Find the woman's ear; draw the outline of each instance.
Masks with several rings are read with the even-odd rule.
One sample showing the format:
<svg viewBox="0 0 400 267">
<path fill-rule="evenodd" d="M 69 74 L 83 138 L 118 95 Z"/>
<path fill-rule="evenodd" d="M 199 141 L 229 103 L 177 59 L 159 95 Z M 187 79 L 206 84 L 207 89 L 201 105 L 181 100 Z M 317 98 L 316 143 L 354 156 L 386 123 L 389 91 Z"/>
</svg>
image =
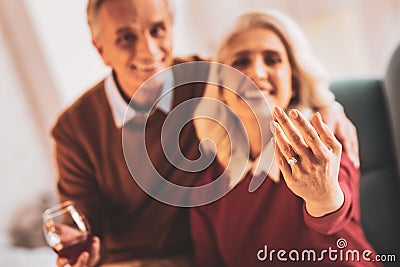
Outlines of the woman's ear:
<svg viewBox="0 0 400 267">
<path fill-rule="evenodd" d="M 292 76 L 292 99 L 296 97 L 298 95 L 299 87 L 299 83 L 298 79 L 294 76 Z"/>
<path fill-rule="evenodd" d="M 296 106 L 298 104 L 299 100 L 298 98 L 299 94 L 299 84 L 298 79 L 294 76 L 292 76 L 292 95 L 289 104 L 289 106 Z"/>
</svg>

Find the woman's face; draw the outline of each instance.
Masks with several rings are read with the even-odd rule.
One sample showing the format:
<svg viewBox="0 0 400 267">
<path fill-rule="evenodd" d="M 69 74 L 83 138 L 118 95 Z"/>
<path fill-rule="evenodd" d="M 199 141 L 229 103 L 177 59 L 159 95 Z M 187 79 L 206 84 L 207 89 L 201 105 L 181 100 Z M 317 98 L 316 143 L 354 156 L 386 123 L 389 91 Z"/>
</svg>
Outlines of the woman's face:
<svg viewBox="0 0 400 267">
<path fill-rule="evenodd" d="M 263 28 L 253 28 L 242 32 L 235 36 L 222 52 L 220 56 L 222 63 L 226 64 L 239 70 L 245 74 L 258 86 L 261 91 L 267 98 L 271 107 L 279 106 L 285 110 L 288 106 L 290 101 L 293 96 L 292 81 L 292 71 L 287 52 L 283 43 L 279 37 L 272 30 Z M 226 101 L 232 108 L 236 104 L 241 105 L 233 98 L 234 94 L 228 94 Z"/>
<path fill-rule="evenodd" d="M 250 151 L 253 156 L 257 156 L 264 144 L 268 141 L 271 136 L 268 124 L 272 120 L 271 113 L 272 108 L 276 106 L 286 109 L 288 106 L 293 95 L 292 82 L 292 71 L 287 52 L 285 47 L 278 35 L 269 29 L 261 28 L 248 29 L 236 35 L 225 48 L 220 55 L 221 62 L 234 68 L 239 70 L 248 76 L 257 86 L 262 93 L 268 100 L 269 108 L 262 96 L 256 87 L 245 82 L 241 88 L 232 89 L 236 92 L 236 94 L 229 90 L 224 90 L 223 95 L 226 102 L 240 118 L 246 130 L 250 144 Z M 240 96 L 244 96 L 243 100 Z M 258 123 L 259 127 L 255 127 Z"/>
</svg>

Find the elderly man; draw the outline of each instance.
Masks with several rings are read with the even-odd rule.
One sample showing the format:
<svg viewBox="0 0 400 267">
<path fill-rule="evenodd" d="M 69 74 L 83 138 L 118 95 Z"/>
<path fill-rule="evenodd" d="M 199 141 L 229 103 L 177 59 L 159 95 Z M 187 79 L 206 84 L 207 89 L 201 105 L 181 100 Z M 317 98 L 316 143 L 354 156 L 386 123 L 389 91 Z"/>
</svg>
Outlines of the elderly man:
<svg viewBox="0 0 400 267">
<path fill-rule="evenodd" d="M 164 0 L 89 0 L 87 14 L 94 45 L 106 65 L 111 67 L 112 73 L 107 77 L 85 93 L 60 116 L 52 132 L 55 141 L 56 157 L 59 172 L 58 189 L 60 200 L 73 200 L 78 208 L 86 215 L 92 227 L 93 234 L 100 237 L 102 241 L 101 261 L 105 264 L 127 262 L 134 264 L 169 264 L 173 266 L 190 266 L 192 248 L 189 230 L 188 209 L 167 205 L 156 200 L 145 193 L 133 179 L 124 159 L 122 143 L 122 129 L 126 124 L 135 125 L 154 102 L 154 94 L 145 92 L 137 95 L 130 105 L 133 115 L 124 122 L 124 114 L 132 97 L 141 85 L 154 74 L 170 66 L 185 61 L 173 58 L 171 29 L 173 17 L 168 1 Z M 185 99 L 202 95 L 202 86 L 197 85 L 181 91 L 178 101 L 174 95 L 169 103 L 161 104 L 150 114 L 146 129 L 146 135 L 151 139 L 156 139 L 160 133 L 162 122 L 169 110 Z M 202 173 L 185 173 L 170 165 L 167 159 L 162 158 L 155 163 L 165 179 L 178 183 L 184 178 L 189 182 Z M 193 128 L 190 123 L 181 133 L 183 152 L 189 159 L 198 157 L 198 142 Z M 81 257 L 89 266 L 95 265 L 100 259 L 98 252 L 100 244 L 99 238 L 93 239 L 93 251 L 89 256 L 84 253 Z M 161 153 L 162 149 L 159 142 L 151 142 L 146 149 L 153 158 Z M 139 162 L 140 174 L 146 177 L 153 173 Z M 142 138 L 142 132 L 134 130 L 130 127 L 133 140 Z M 161 90 L 162 84 L 153 84 L 153 91 Z M 65 264 L 65 259 L 59 259 L 59 265 Z M 190 57 L 191 61 L 200 59 Z"/>
<path fill-rule="evenodd" d="M 187 173 L 170 164 L 162 154 L 161 142 L 153 140 L 159 139 L 162 123 L 171 109 L 187 99 L 203 95 L 203 85 L 187 85 L 185 90 L 176 91 L 167 103 L 155 105 L 155 112 L 147 113 L 156 98 L 165 90 L 163 81 L 154 83 L 151 91 L 138 94 L 131 100 L 142 84 L 154 74 L 172 65 L 188 61 L 202 60 L 196 57 L 180 60 L 172 56 L 172 37 L 171 32 L 173 17 L 168 0 L 88 0 L 87 13 L 93 44 L 104 61 L 112 70 L 111 74 L 85 93 L 61 114 L 52 132 L 55 141 L 56 157 L 58 169 L 58 190 L 61 201 L 73 200 L 78 208 L 86 215 L 92 227 L 94 237 L 90 251 L 81 253 L 75 266 L 97 266 L 100 262 L 106 266 L 192 266 L 192 246 L 189 231 L 188 209 L 161 203 L 144 192 L 134 180 L 124 158 L 122 142 L 122 130 L 124 126 L 140 124 L 142 114 L 149 115 L 146 127 L 146 137 L 153 141 L 146 143 L 150 158 L 156 160 L 157 167 L 164 178 L 173 182 L 188 185 L 203 174 L 199 172 Z M 189 123 L 180 134 L 180 145 L 186 157 L 196 159 L 199 155 L 198 142 L 193 125 Z M 131 127 L 131 140 L 139 140 L 143 138 L 140 131 L 136 131 Z M 143 168 L 139 168 L 139 174 L 145 177 L 153 174 L 143 163 Z M 68 260 L 60 257 L 57 262 L 58 266 L 69 265 Z M 141 160 L 146 155 L 138 155 L 136 166 L 142 167 Z M 131 115 L 124 121 L 124 112 L 129 107 Z M 327 109 L 328 118 L 337 117 L 331 110 Z M 100 237 L 103 244 L 100 256 Z M 333 119 L 335 127 L 339 120 Z"/>
</svg>

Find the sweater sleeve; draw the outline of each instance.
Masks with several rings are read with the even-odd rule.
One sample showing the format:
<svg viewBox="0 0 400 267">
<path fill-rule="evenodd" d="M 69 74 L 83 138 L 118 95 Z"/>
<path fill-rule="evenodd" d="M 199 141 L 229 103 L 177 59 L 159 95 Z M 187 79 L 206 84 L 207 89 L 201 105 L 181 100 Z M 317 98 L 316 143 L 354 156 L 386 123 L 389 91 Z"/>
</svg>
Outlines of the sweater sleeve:
<svg viewBox="0 0 400 267">
<path fill-rule="evenodd" d="M 191 232 L 195 250 L 195 258 L 196 266 L 201 267 L 218 266 L 222 267 L 225 266 L 221 257 L 218 251 L 217 241 L 215 237 L 215 232 L 214 232 L 210 223 L 206 216 L 202 207 L 197 207 L 195 208 L 191 208 L 190 214 L 191 224 Z"/>
<path fill-rule="evenodd" d="M 101 224 L 102 218 L 101 214 L 104 207 L 101 197 L 102 197 L 97 181 L 95 177 L 95 172 L 88 155 L 87 149 L 80 138 L 78 133 L 74 131 L 73 125 L 67 120 L 63 120 L 58 122 L 52 133 L 55 144 L 55 158 L 58 172 L 57 187 L 60 201 L 72 200 L 78 209 L 82 211 L 88 220 L 95 235 L 101 236 Z"/>
<path fill-rule="evenodd" d="M 344 203 L 337 211 L 318 218 L 310 215 L 303 204 L 303 213 L 305 222 L 307 226 L 322 234 L 330 235 L 336 233 L 342 229 L 350 220 L 359 218 L 360 214 L 358 203 L 358 190 L 360 172 L 351 162 L 346 154 L 342 152 L 339 174 L 339 183 L 344 194 Z"/>
</svg>

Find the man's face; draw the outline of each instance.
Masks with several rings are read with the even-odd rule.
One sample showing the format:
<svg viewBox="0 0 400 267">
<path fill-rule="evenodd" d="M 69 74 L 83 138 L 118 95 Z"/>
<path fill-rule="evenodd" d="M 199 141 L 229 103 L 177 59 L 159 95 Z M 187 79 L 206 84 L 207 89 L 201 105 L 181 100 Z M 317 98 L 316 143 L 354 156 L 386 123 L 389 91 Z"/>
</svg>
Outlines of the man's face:
<svg viewBox="0 0 400 267">
<path fill-rule="evenodd" d="M 105 64 L 113 68 L 117 76 L 118 81 L 125 93 L 132 96 L 139 86 L 151 76 L 172 64 L 172 36 L 171 32 L 172 24 L 172 20 L 167 4 L 165 0 L 107 0 L 101 5 L 98 15 L 98 35 L 92 39 Z"/>
</svg>

